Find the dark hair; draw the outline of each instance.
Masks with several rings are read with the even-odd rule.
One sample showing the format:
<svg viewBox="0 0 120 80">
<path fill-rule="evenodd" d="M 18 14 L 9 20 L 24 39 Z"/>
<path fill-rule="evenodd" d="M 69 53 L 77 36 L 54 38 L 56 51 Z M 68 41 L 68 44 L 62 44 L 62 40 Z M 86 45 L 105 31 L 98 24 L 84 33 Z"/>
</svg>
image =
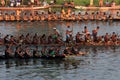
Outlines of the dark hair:
<svg viewBox="0 0 120 80">
<path fill-rule="evenodd" d="M 84 26 L 85 30 L 87 27 L 88 26 Z"/>
<path fill-rule="evenodd" d="M 38 46 L 34 47 L 37 48 L 38 48 Z"/>
<path fill-rule="evenodd" d="M 99 29 L 99 26 L 97 26 L 97 29 Z"/>
<path fill-rule="evenodd" d="M 8 45 L 6 45 L 6 49 L 7 49 L 11 46 Z"/>
</svg>

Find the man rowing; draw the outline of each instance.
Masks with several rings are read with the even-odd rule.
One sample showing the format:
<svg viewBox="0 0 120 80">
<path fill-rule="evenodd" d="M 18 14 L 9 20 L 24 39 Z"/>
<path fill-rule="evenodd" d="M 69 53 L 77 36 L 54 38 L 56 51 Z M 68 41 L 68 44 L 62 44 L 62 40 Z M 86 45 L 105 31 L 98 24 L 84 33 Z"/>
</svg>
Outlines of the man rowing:
<svg viewBox="0 0 120 80">
<path fill-rule="evenodd" d="M 76 55 L 74 56 L 78 55 L 82 55 L 87 53 L 80 52 L 78 49 L 78 47 L 65 47 L 65 50 L 63 47 L 63 50 L 60 46 L 58 47 L 43 47 L 42 50 L 39 51 L 39 47 L 37 46 L 33 49 L 29 48 L 31 47 L 25 46 L 25 47 L 20 45 L 16 47 L 15 51 L 14 52 L 10 45 L 7 45 L 5 51 L 5 57 L 2 58 L 8 59 L 12 58 L 19 59 L 23 59 L 38 58 L 64 58 L 71 55 Z"/>
<path fill-rule="evenodd" d="M 96 28 L 92 31 L 93 39 L 94 42 L 97 42 L 97 36 L 99 28 L 99 26 L 96 27 L 98 28 Z"/>
<path fill-rule="evenodd" d="M 24 58 L 24 53 L 22 48 L 20 47 L 22 46 L 18 46 L 17 48 L 16 46 L 15 54 L 15 58 Z"/>
<path fill-rule="evenodd" d="M 53 27 L 53 31 L 54 31 L 52 36 L 53 40 L 53 42 L 58 44 L 61 43 L 62 43 L 62 41 L 60 33 L 58 29 L 54 28 Z"/>
<path fill-rule="evenodd" d="M 39 58 L 40 57 L 38 47 L 37 45 L 33 51 L 33 58 Z"/>
<path fill-rule="evenodd" d="M 34 56 L 30 53 L 30 48 L 27 46 L 26 45 L 24 52 L 24 58 L 30 58 Z"/>
<path fill-rule="evenodd" d="M 67 26 L 66 33 L 66 42 L 69 43 L 70 39 L 72 36 L 72 32 L 73 32 L 70 27 L 71 26 Z"/>
<path fill-rule="evenodd" d="M 13 57 L 14 53 L 13 55 L 13 50 L 12 50 L 10 45 L 7 45 L 5 51 L 5 57 L 6 59 L 13 58 Z"/>
</svg>

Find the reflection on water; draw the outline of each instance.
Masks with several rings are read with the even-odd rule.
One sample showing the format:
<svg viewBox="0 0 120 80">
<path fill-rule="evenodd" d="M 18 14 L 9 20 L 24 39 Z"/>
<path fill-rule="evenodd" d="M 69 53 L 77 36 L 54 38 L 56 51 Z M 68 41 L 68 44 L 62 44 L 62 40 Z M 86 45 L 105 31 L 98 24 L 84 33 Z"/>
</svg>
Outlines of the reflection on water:
<svg viewBox="0 0 120 80">
<path fill-rule="evenodd" d="M 21 80 L 19 79 L 28 80 L 118 80 L 120 77 L 117 75 L 120 75 L 120 58 L 119 58 L 120 56 L 119 51 L 120 51 L 119 47 L 111 46 L 113 47 L 92 47 L 94 48 L 88 47 L 84 47 L 80 50 L 89 52 L 89 54 L 85 56 L 71 57 L 65 59 L 59 60 L 55 60 L 37 59 L 29 59 L 23 60 L 25 59 L 20 59 L 12 60 L 14 59 L 6 60 L 0 60 L 0 68 L 1 72 L 0 75 L 0 79 L 5 80 Z"/>
</svg>

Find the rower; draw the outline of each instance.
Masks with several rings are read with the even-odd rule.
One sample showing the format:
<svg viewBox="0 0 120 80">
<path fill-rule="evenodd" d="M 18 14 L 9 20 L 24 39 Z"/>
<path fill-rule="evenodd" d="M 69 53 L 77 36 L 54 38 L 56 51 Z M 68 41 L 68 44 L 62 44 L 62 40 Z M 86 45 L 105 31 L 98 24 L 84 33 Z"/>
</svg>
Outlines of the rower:
<svg viewBox="0 0 120 80">
<path fill-rule="evenodd" d="M 48 21 L 51 21 L 52 19 L 51 15 L 53 14 L 49 13 L 48 16 Z"/>
<path fill-rule="evenodd" d="M 60 20 L 64 20 L 66 18 L 64 16 L 66 15 L 62 14 L 62 11 L 60 14 Z"/>
<path fill-rule="evenodd" d="M 105 12 L 104 12 L 102 16 L 101 14 L 102 17 L 103 22 L 104 21 L 107 20 L 107 16 Z"/>
<path fill-rule="evenodd" d="M 69 47 L 66 47 L 64 50 L 64 55 L 72 55 L 72 54 Z"/>
<path fill-rule="evenodd" d="M 70 27 L 71 26 L 67 26 L 66 33 L 66 42 L 70 36 L 71 34 L 72 36 L 72 31 Z"/>
<path fill-rule="evenodd" d="M 21 11 L 20 10 L 16 10 L 16 20 L 19 21 L 21 20 L 21 15 L 20 17 Z"/>
<path fill-rule="evenodd" d="M 87 26 L 84 26 L 84 31 L 81 32 L 84 33 L 86 34 L 89 33 Z"/>
<path fill-rule="evenodd" d="M 10 42 L 9 35 L 6 35 L 4 38 L 4 44 L 9 44 Z"/>
<path fill-rule="evenodd" d="M 48 54 L 48 50 L 46 46 L 44 46 L 41 51 L 41 56 L 50 56 Z"/>
<path fill-rule="evenodd" d="M 17 43 L 14 37 L 15 36 L 10 36 L 10 44 L 13 45 L 17 45 Z"/>
<path fill-rule="evenodd" d="M 92 31 L 93 39 L 94 42 L 97 42 L 97 36 L 99 28 L 99 26 L 96 27 L 98 28 L 96 28 Z"/>
<path fill-rule="evenodd" d="M 62 6 L 61 13 L 61 15 L 62 13 L 64 17 L 66 13 L 63 7 Z"/>
<path fill-rule="evenodd" d="M 3 18 L 3 14 L 4 13 L 0 12 L 0 21 L 3 21 L 4 16 Z"/>
<path fill-rule="evenodd" d="M 33 18 L 34 18 L 35 22 L 36 21 L 40 20 L 38 12 L 36 12 L 36 13 Z"/>
<path fill-rule="evenodd" d="M 13 58 L 13 52 L 10 46 L 11 45 L 7 45 L 5 51 L 5 57 L 6 59 Z"/>
<path fill-rule="evenodd" d="M 79 52 L 77 47 L 73 47 L 72 46 L 71 51 L 74 55 L 78 55 L 79 53 Z"/>
<path fill-rule="evenodd" d="M 56 12 L 54 12 L 53 15 L 53 20 L 58 20 L 58 18 Z"/>
<path fill-rule="evenodd" d="M 52 44 L 53 43 L 53 39 L 51 33 L 48 37 L 48 44 Z"/>
<path fill-rule="evenodd" d="M 24 36 L 25 35 L 20 35 L 18 40 L 18 44 L 21 45 L 23 44 L 25 39 Z"/>
<path fill-rule="evenodd" d="M 90 18 L 92 20 L 96 19 L 95 18 L 94 13 L 91 13 Z"/>
<path fill-rule="evenodd" d="M 5 13 L 4 19 L 5 21 L 9 21 L 9 17 L 8 13 Z"/>
<path fill-rule="evenodd" d="M 43 21 L 46 19 L 45 14 L 43 11 L 41 15 L 40 14 L 40 19 Z"/>
<path fill-rule="evenodd" d="M 38 52 L 38 47 L 37 45 L 33 51 L 33 58 L 39 58 L 41 56 L 38 54 L 39 50 Z"/>
<path fill-rule="evenodd" d="M 76 20 L 76 16 L 75 13 L 72 13 L 71 20 L 75 21 Z"/>
<path fill-rule="evenodd" d="M 50 56 L 55 56 L 55 52 L 54 47 L 51 47 L 48 52 Z"/>
<path fill-rule="evenodd" d="M 99 12 L 96 12 L 95 17 L 96 20 L 101 20 L 100 17 L 100 16 Z"/>
<path fill-rule="evenodd" d="M 15 54 L 15 58 L 24 58 L 24 54 L 21 48 L 21 44 L 20 46 L 16 47 Z"/>
<path fill-rule="evenodd" d="M 32 13 L 30 13 L 29 18 L 30 21 L 33 21 L 34 19 Z"/>
<path fill-rule="evenodd" d="M 71 8 L 70 9 L 69 7 L 67 11 L 69 17 L 71 13 Z"/>
<path fill-rule="evenodd" d="M 23 20 L 26 21 L 28 20 L 28 17 L 26 12 L 23 17 Z"/>
<path fill-rule="evenodd" d="M 13 13 L 11 13 L 10 18 L 11 21 L 15 21 L 15 14 Z"/>
<path fill-rule="evenodd" d="M 84 20 L 88 20 L 89 15 L 88 12 L 85 12 L 84 16 L 83 17 Z"/>
<path fill-rule="evenodd" d="M 83 41 L 82 36 L 84 35 L 79 33 L 81 32 L 77 32 L 76 36 L 75 37 L 76 43 L 84 42 Z"/>
<path fill-rule="evenodd" d="M 78 21 L 82 20 L 82 17 L 80 11 L 77 16 L 77 20 L 80 20 Z"/>
<path fill-rule="evenodd" d="M 46 35 L 44 33 L 40 38 L 40 43 L 42 44 L 46 44 L 47 43 L 46 40 Z"/>
<path fill-rule="evenodd" d="M 55 43 L 57 39 L 60 34 L 59 30 L 55 28 L 53 28 L 54 32 L 53 31 L 53 36 L 52 36 L 54 41 Z"/>
<path fill-rule="evenodd" d="M 31 41 L 30 34 L 28 33 L 25 38 L 25 43 L 27 44 L 31 44 Z"/>
<path fill-rule="evenodd" d="M 107 32 L 104 37 L 104 41 L 106 45 L 108 45 L 110 38 L 109 34 Z"/>
<path fill-rule="evenodd" d="M 117 36 L 115 32 L 113 32 L 111 38 L 112 42 L 115 43 L 116 43 L 117 39 Z"/>
<path fill-rule="evenodd" d="M 31 52 L 30 54 L 30 49 L 27 45 L 25 48 L 24 58 L 31 58 L 32 56 Z"/>
<path fill-rule="evenodd" d="M 38 45 L 39 43 L 39 38 L 36 32 L 35 35 L 33 37 L 32 44 Z"/>
</svg>

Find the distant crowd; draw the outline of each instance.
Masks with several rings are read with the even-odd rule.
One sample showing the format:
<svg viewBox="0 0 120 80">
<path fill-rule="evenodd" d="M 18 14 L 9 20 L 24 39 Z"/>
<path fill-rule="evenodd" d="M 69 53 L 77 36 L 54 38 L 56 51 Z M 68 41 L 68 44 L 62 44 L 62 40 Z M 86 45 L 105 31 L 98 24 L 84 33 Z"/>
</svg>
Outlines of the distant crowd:
<svg viewBox="0 0 120 80">
<path fill-rule="evenodd" d="M 4 0 L 0 0 L 1 1 L 0 4 L 2 7 L 7 6 L 16 7 L 17 6 L 26 5 L 33 6 L 31 5 L 38 6 L 43 6 L 54 5 L 54 4 L 58 5 L 57 2 L 57 0 L 50 0 L 49 2 L 45 0 L 25 0 L 27 1 L 21 0 L 6 0 L 8 1 Z M 99 6 L 101 7 L 105 6 L 108 7 L 112 7 L 116 6 L 116 4 L 115 0 L 112 0 L 111 2 L 108 0 L 106 0 L 105 4 L 104 1 L 105 0 L 99 0 Z M 65 7 L 69 7 L 67 6 L 74 7 L 75 5 L 74 0 L 63 0 L 62 4 L 60 4 L 64 6 Z"/>
<path fill-rule="evenodd" d="M 40 0 L 42 1 L 38 0 L 26 0 L 26 2 L 27 5 L 35 5 L 42 6 L 46 6 L 50 4 L 51 6 L 51 4 L 55 4 L 56 2 L 56 0 L 50 0 L 50 3 L 49 3 L 45 0 Z M 12 7 L 24 5 L 24 3 L 25 1 L 21 0 L 8 0 L 10 1 L 1 0 L 1 2 L 0 3 L 2 7 L 3 5 L 3 7 L 7 5 L 7 6 L 11 6 Z"/>
</svg>

